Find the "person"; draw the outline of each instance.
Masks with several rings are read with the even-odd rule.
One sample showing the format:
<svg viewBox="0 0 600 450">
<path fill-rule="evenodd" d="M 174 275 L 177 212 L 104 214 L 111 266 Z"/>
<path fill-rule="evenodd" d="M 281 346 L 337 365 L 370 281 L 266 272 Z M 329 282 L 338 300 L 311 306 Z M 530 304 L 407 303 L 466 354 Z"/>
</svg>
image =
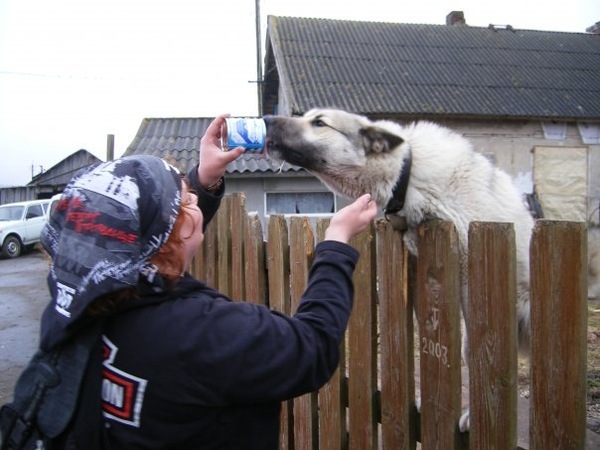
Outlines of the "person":
<svg viewBox="0 0 600 450">
<path fill-rule="evenodd" d="M 219 147 L 221 126 L 227 115 L 218 116 L 210 125 L 200 143 L 199 162 L 183 180 L 177 170 L 155 156 L 131 156 L 107 162 L 76 176 L 68 185 L 41 238 L 52 259 L 49 281 L 52 300 L 42 315 L 40 347 L 49 351 L 100 322 L 100 332 L 83 379 L 71 438 L 80 448 L 143 449 L 277 449 L 281 402 L 316 390 L 329 380 L 338 365 L 340 344 L 346 329 L 353 302 L 352 274 L 360 254 L 347 243 L 352 237 L 366 228 L 376 215 L 376 207 L 368 193 L 334 214 L 323 241 L 317 244 L 307 286 L 295 314 L 287 316 L 261 305 L 233 301 L 186 272 L 204 237 L 205 228 L 218 209 L 225 188 L 224 177 L 226 166 L 244 152 L 240 147 L 224 153 Z"/>
</svg>

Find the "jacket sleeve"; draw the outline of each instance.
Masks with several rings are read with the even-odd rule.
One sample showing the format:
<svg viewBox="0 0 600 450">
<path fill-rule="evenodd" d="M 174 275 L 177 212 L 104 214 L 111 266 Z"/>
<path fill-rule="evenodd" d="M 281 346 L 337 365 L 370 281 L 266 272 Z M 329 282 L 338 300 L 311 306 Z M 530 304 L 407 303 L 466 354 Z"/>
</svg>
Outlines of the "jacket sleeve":
<svg viewBox="0 0 600 450">
<path fill-rule="evenodd" d="M 198 195 L 198 205 L 203 214 L 204 219 L 203 226 L 203 231 L 205 231 L 207 226 L 215 215 L 219 207 L 225 191 L 225 181 L 223 178 L 223 182 L 217 191 L 213 193 L 206 190 L 201 186 L 198 174 L 198 165 L 196 165 L 188 172 L 187 177 L 191 187 Z"/>
<path fill-rule="evenodd" d="M 207 345 L 202 347 L 208 351 L 198 352 L 200 372 L 211 372 L 210 391 L 216 394 L 224 403 L 248 403 L 285 400 L 318 389 L 329 380 L 338 366 L 340 345 L 344 336 L 352 306 L 354 292 L 352 276 L 359 255 L 356 250 L 346 244 L 326 240 L 317 245 L 315 259 L 310 272 L 307 287 L 296 312 L 291 318 L 262 306 L 241 302 L 216 301 L 211 307 L 210 332 L 204 335 Z M 206 379 L 202 377 L 201 385 L 206 388 Z"/>
</svg>

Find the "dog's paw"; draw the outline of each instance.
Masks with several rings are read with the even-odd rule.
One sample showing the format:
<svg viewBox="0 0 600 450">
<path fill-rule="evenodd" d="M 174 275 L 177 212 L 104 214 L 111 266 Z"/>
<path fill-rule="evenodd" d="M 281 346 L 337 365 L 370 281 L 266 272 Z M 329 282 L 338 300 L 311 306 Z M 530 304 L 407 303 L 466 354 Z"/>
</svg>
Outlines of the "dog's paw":
<svg viewBox="0 0 600 450">
<path fill-rule="evenodd" d="M 421 399 L 420 395 L 415 397 L 415 404 L 417 412 L 420 413 L 421 413 Z"/>
<path fill-rule="evenodd" d="M 466 409 L 461 416 L 459 420 L 459 428 L 461 432 L 465 432 L 469 431 L 470 427 L 470 410 Z"/>
</svg>

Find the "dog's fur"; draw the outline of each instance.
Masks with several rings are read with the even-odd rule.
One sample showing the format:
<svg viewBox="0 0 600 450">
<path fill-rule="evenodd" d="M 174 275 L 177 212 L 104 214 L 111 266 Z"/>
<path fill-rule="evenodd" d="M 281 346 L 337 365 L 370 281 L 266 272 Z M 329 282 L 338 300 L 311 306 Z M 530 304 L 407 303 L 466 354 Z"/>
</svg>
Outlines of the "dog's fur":
<svg viewBox="0 0 600 450">
<path fill-rule="evenodd" d="M 526 348 L 529 340 L 530 321 L 529 304 L 529 245 L 533 221 L 522 197 L 507 174 L 496 167 L 485 157 L 474 151 L 469 141 L 449 129 L 424 121 L 405 126 L 389 121 L 372 121 L 365 117 L 338 110 L 313 109 L 301 117 L 288 118 L 277 116 L 266 116 L 267 133 L 266 144 L 268 155 L 274 159 L 303 167 L 316 176 L 335 193 L 354 199 L 365 193 L 370 193 L 379 206 L 385 207 L 400 176 L 407 152 L 412 152 L 412 165 L 403 209 L 398 213 L 405 217 L 408 227 L 405 237 L 406 245 L 414 255 L 417 251 L 417 226 L 425 220 L 436 218 L 453 222 L 458 233 L 461 258 L 462 317 L 466 311 L 467 293 L 467 243 L 469 223 L 473 221 L 509 222 L 514 224 L 516 240 L 517 268 L 517 308 L 521 349 Z M 463 357 L 466 356 L 467 339 L 463 338 Z"/>
</svg>

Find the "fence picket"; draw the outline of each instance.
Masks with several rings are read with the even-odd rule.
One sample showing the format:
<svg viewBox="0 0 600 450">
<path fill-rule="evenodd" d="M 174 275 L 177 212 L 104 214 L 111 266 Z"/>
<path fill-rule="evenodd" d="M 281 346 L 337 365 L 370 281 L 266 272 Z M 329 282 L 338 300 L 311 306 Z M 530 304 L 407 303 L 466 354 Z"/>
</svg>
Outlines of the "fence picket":
<svg viewBox="0 0 600 450">
<path fill-rule="evenodd" d="M 586 435 L 586 415 L 587 305 L 586 270 L 587 239 L 584 223 L 566 222 L 556 222 L 543 220 L 537 222 L 532 236 L 531 253 L 531 304 L 532 340 L 531 383 L 532 387 L 531 404 L 530 448 L 534 450 L 553 449 L 584 449 Z"/>
<path fill-rule="evenodd" d="M 292 217 L 290 224 L 290 277 L 291 311 L 294 312 L 297 308 L 301 297 L 306 287 L 308 275 L 314 254 L 314 234 L 309 220 L 305 217 Z M 293 400 L 293 418 L 295 450 L 309 450 L 318 448 L 318 439 L 317 392 L 303 395 Z"/>
<path fill-rule="evenodd" d="M 413 306 L 407 293 L 408 255 L 402 243 L 402 234 L 394 230 L 390 223 L 384 219 L 376 222 L 377 246 L 377 275 L 379 291 L 379 317 L 381 365 L 381 388 L 380 392 L 382 440 L 383 449 L 414 449 L 416 445 L 416 419 L 414 373 L 414 345 Z"/>
<path fill-rule="evenodd" d="M 217 269 L 216 278 L 217 283 L 216 285 L 217 289 L 224 294 L 231 297 L 231 220 L 230 222 L 232 200 L 232 196 L 226 196 L 223 200 L 217 215 L 218 222 L 217 233 L 218 251 L 216 255 L 216 265 Z"/>
<path fill-rule="evenodd" d="M 245 291 L 246 281 L 245 270 L 246 258 L 244 250 L 244 242 L 246 235 L 247 215 L 245 211 L 245 197 L 243 193 L 236 193 L 231 195 L 229 207 L 230 209 L 229 220 L 229 224 L 231 240 L 231 264 L 229 273 L 230 279 L 229 287 L 231 298 L 238 300 L 248 300 Z"/>
<path fill-rule="evenodd" d="M 473 222 L 469 227 L 469 300 L 467 328 L 469 337 L 469 374 L 470 420 L 469 449 L 493 450 L 514 449 L 517 444 L 517 356 L 515 236 L 513 224 Z"/>
<path fill-rule="evenodd" d="M 418 229 L 419 237 L 417 271 L 418 313 L 420 348 L 421 428 L 421 438 L 422 448 L 448 450 L 460 448 L 460 438 L 457 424 L 461 414 L 461 369 L 459 260 L 457 248 L 457 234 L 452 223 L 435 220 L 422 224 Z"/>
<path fill-rule="evenodd" d="M 359 251 L 361 255 L 356 267 L 354 277 L 355 294 L 353 309 L 348 328 L 348 342 L 349 348 L 348 371 L 349 436 L 349 450 L 360 450 L 372 448 L 376 449 L 378 440 L 376 417 L 374 413 L 377 394 L 377 356 L 376 339 L 377 333 L 375 254 L 372 227 L 367 231 L 363 232 L 352 239 L 351 244 Z"/>
<path fill-rule="evenodd" d="M 340 346 L 340 361 L 337 369 L 328 383 L 319 390 L 318 397 L 319 421 L 319 447 L 323 449 L 334 450 L 339 450 L 347 448 L 347 440 L 346 420 L 347 392 L 345 392 L 346 366 L 347 361 L 345 339 Z M 319 219 L 317 222 L 317 238 L 320 242 L 324 239 L 325 231 L 330 222 L 330 219 Z"/>
<path fill-rule="evenodd" d="M 268 304 L 266 292 L 266 275 L 265 252 L 265 246 L 263 240 L 262 226 L 260 220 L 255 213 L 247 218 L 245 230 L 244 246 L 245 266 L 241 273 L 245 281 L 245 300 L 251 302 L 261 304 Z"/>
</svg>

